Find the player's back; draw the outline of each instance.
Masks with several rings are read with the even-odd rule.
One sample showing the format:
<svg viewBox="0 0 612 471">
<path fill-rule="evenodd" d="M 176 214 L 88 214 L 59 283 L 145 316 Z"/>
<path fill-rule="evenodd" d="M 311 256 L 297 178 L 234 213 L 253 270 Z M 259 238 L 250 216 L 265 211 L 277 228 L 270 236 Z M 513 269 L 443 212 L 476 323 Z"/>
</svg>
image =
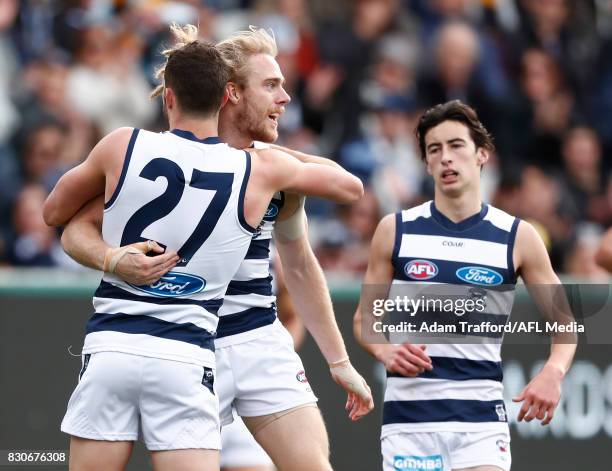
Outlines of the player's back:
<svg viewBox="0 0 612 471">
<path fill-rule="evenodd" d="M 230 280 L 247 252 L 254 231 L 244 219 L 244 195 L 250 171 L 250 156 L 245 152 L 230 148 L 215 138 L 199 140 L 190 132 L 177 130 L 160 134 L 134 129 L 116 190 L 105 206 L 102 235 L 109 245 L 122 246 L 144 240 L 154 240 L 171 250 L 177 250 L 180 259 L 176 267 L 151 286 L 134 286 L 106 273 L 94 297 L 95 314 L 88 323 L 84 353 L 110 350 L 209 365 L 214 365 L 214 336 L 217 326 L 217 313 Z"/>
</svg>

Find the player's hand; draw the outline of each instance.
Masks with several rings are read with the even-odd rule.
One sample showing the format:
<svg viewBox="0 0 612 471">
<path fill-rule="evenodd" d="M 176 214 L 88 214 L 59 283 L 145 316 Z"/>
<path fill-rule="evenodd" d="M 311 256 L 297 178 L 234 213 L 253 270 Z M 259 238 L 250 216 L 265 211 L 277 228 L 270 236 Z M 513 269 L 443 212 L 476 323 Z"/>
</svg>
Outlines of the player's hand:
<svg viewBox="0 0 612 471">
<path fill-rule="evenodd" d="M 561 385 L 563 374 L 560 369 L 552 365 L 545 365 L 539 373 L 528 384 L 519 395 L 511 399 L 515 402 L 524 402 L 518 414 L 518 422 L 524 420 L 529 422 L 536 418 L 541 421 L 541 425 L 545 425 L 549 424 L 553 417 L 556 408 L 559 402 L 561 394 Z"/>
<path fill-rule="evenodd" d="M 136 285 L 149 285 L 155 282 L 175 266 L 179 259 L 177 253 L 172 251 L 165 253 L 163 248 L 153 241 L 145 241 L 118 248 L 112 248 L 108 250 L 105 256 L 104 271 L 114 273 L 126 282 Z M 145 255 L 150 252 L 153 252 L 161 255 L 149 256 Z"/>
<path fill-rule="evenodd" d="M 350 420 L 356 421 L 369 413 L 374 407 L 373 399 L 370 388 L 363 377 L 356 371 L 348 359 L 335 363 L 330 366 L 330 372 L 335 382 L 345 389 L 348 394 L 348 396 L 345 408 L 348 411 Z"/>
<path fill-rule="evenodd" d="M 409 343 L 405 343 L 400 345 L 387 345 L 384 352 L 379 359 L 382 361 L 387 371 L 409 377 L 413 377 L 425 372 L 433 369 L 431 358 L 425 353 L 426 345 L 414 345 Z"/>
</svg>

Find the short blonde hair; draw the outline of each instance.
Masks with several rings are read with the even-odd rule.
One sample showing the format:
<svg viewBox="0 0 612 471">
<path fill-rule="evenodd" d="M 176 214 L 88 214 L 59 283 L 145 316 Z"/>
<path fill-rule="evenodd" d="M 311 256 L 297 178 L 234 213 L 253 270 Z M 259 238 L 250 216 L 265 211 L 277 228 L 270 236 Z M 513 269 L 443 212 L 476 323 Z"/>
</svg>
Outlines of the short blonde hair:
<svg viewBox="0 0 612 471">
<path fill-rule="evenodd" d="M 164 77 L 166 66 L 168 62 L 168 58 L 175 52 L 197 41 L 199 37 L 198 29 L 196 26 L 189 24 L 182 26 L 172 22 L 170 29 L 174 42 L 172 46 L 165 49 L 161 53 L 166 59 L 165 63 L 156 69 L 155 74 L 155 79 L 161 82 L 150 94 L 150 98 L 154 98 L 162 94 L 165 86 Z"/>
<path fill-rule="evenodd" d="M 227 39 L 219 42 L 216 46 L 230 67 L 230 80 L 240 85 L 246 85 L 248 72 L 246 64 L 249 57 L 259 54 L 267 54 L 273 57 L 277 56 L 278 50 L 274 36 L 264 29 L 253 26 L 249 26 L 249 30 L 236 32 Z"/>
</svg>

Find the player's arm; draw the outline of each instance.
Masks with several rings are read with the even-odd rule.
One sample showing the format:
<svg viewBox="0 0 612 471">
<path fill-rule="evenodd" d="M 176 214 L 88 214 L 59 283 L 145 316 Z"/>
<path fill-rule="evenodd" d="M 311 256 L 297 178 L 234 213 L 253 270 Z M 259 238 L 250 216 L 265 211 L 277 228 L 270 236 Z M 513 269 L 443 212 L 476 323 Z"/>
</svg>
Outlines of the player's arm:
<svg viewBox="0 0 612 471">
<path fill-rule="evenodd" d="M 106 187 L 109 183 L 107 176 L 107 172 L 115 167 L 121 168 L 122 164 L 133 130 L 132 128 L 120 128 L 106 136 L 94 147 L 85 161 L 70 170 L 62 176 L 46 200 L 43 209 L 43 216 L 46 223 L 51 226 L 61 226 L 66 224 L 86 202 L 99 195 L 104 194 Z"/>
<path fill-rule="evenodd" d="M 153 241 L 142 242 L 119 248 L 112 248 L 103 239 L 101 234 L 104 200 L 103 196 L 99 196 L 88 203 L 72 218 L 62 234 L 62 245 L 67 254 L 77 262 L 94 269 L 116 274 L 124 280 L 132 284 L 141 285 L 153 283 L 169 270 L 176 264 L 178 257 L 175 252 L 163 253 L 163 248 Z M 149 252 L 162 254 L 152 257 L 145 256 Z"/>
<path fill-rule="evenodd" d="M 560 280 L 554 272 L 544 244 L 537 232 L 531 224 L 521 220 L 517 232 L 515 246 L 515 265 L 542 313 L 548 321 L 566 324 L 573 319 L 571 311 Z M 565 334 L 553 338 L 549 357 L 542 369 L 517 397 L 512 399 L 516 402 L 524 401 L 517 419 L 530 421 L 537 417 L 545 425 L 551 421 L 560 398 L 562 380 L 570 368 L 576 349 L 576 334 Z"/>
<path fill-rule="evenodd" d="M 602 239 L 598 250 L 595 257 L 596 263 L 606 269 L 607 271 L 612 272 L 612 228 L 607 230 Z"/>
<path fill-rule="evenodd" d="M 279 320 L 291 335 L 293 339 L 295 349 L 299 350 L 305 338 L 305 329 L 302 321 L 289 294 L 284 278 L 282 267 L 280 260 L 277 255 L 274 267 L 274 274 L 276 282 L 277 316 Z"/>
<path fill-rule="evenodd" d="M 375 300 L 386 299 L 393 277 L 392 255 L 395 239 L 395 215 L 391 214 L 384 217 L 379 224 L 372 239 L 368 267 L 364 278 L 360 301 L 353 320 L 354 335 L 363 348 L 378 360 L 383 363 L 388 371 L 398 373 L 405 376 L 414 376 L 432 368 L 431 360 L 425 352 L 425 346 L 406 343 L 399 345 L 390 344 L 382 333 L 377 333 L 374 324 L 382 320 L 383 316 L 375 316 L 373 310 Z"/>
<path fill-rule="evenodd" d="M 302 205 L 290 218 L 277 222 L 275 228 L 275 239 L 288 291 L 304 324 L 313 337 L 329 365 L 333 379 L 348 392 L 347 408 L 351 419 L 356 421 L 374 408 L 370 389 L 365 381 L 351 365 L 342 336 L 337 325 L 329 292 L 323 272 L 312 250 L 307 237 L 307 221 Z"/>
<path fill-rule="evenodd" d="M 341 168 L 333 166 L 307 162 L 305 163 L 281 151 L 275 149 L 257 150 L 260 163 L 264 165 L 264 170 L 267 180 L 274 190 L 283 190 L 298 194 L 322 197 L 343 204 L 355 202 L 363 196 L 363 186 L 360 180 L 355 176 Z"/>
<path fill-rule="evenodd" d="M 270 148 L 279 150 L 288 154 L 294 157 L 300 161 L 304 163 L 314 163 L 318 164 L 331 166 L 339 169 L 344 170 L 342 166 L 330 159 L 323 157 L 305 153 L 298 151 L 274 144 L 271 144 Z"/>
</svg>

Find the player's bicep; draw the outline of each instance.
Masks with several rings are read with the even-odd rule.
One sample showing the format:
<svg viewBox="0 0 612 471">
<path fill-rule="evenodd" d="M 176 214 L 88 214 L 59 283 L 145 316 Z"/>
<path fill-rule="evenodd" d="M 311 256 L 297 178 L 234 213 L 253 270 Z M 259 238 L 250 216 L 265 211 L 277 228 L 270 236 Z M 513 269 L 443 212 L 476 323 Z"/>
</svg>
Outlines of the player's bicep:
<svg viewBox="0 0 612 471">
<path fill-rule="evenodd" d="M 104 193 L 105 187 L 105 176 L 102 168 L 88 159 L 86 161 L 70 170 L 60 178 L 45 202 L 43 210 L 43 214 L 45 221 L 48 225 L 55 226 L 65 225 L 85 203 L 94 197 Z"/>
<path fill-rule="evenodd" d="M 517 230 L 515 248 L 518 252 L 518 264 L 517 269 L 521 277 L 526 284 L 557 284 L 561 282 L 554 271 L 547 251 L 543 241 L 533 226 L 525 221 L 521 221 Z"/>
<path fill-rule="evenodd" d="M 299 194 L 322 197 L 341 203 L 350 203 L 355 201 L 363 195 L 363 185 L 359 179 L 343 169 L 315 163 L 303 163 L 288 154 L 273 150 L 267 150 L 265 156 L 272 171 L 275 175 L 276 183 L 280 189 Z"/>
</svg>

